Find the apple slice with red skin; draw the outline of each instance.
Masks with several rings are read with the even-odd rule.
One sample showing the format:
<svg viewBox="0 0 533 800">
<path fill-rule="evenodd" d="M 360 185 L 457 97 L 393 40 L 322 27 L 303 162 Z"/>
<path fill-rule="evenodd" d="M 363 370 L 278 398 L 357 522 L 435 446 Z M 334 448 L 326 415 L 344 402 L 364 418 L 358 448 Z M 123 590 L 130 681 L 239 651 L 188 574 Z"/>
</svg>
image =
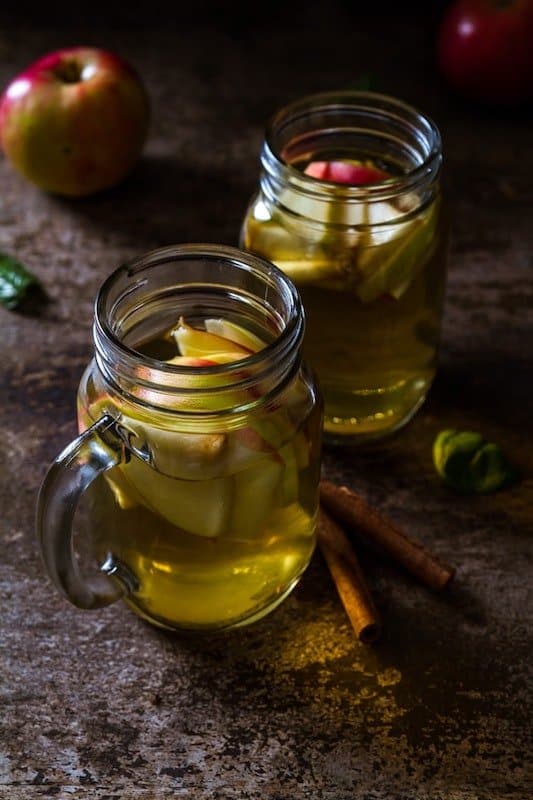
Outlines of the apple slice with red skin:
<svg viewBox="0 0 533 800">
<path fill-rule="evenodd" d="M 229 363 L 233 361 L 239 361 L 253 355 L 255 351 L 235 341 L 218 334 L 196 328 L 187 324 L 182 316 L 179 321 L 178 326 L 170 333 L 174 338 L 182 356 L 191 357 L 207 358 L 213 360 L 221 354 L 231 353 L 234 357 L 221 359 L 216 363 Z M 252 399 L 257 399 L 260 395 L 260 390 L 254 386 L 250 386 L 248 391 Z M 236 330 L 241 326 L 231 326 Z M 242 372 L 242 377 L 247 377 L 245 372 Z"/>
<path fill-rule="evenodd" d="M 256 428 L 249 426 L 231 432 L 227 439 L 229 465 L 235 470 L 234 481 L 234 499 L 227 533 L 233 538 L 248 538 L 255 535 L 261 535 L 276 493 L 282 481 L 287 482 L 287 462 L 261 434 L 262 425 L 259 421 Z M 242 342 L 246 331 L 239 326 L 214 324 L 215 329 L 229 333 L 228 338 L 189 326 L 181 319 L 174 335 L 182 353 L 203 352 L 210 351 L 206 357 L 183 355 L 173 358 L 170 363 L 185 366 L 207 366 L 238 361 L 252 352 L 239 353 L 235 349 L 238 345 L 235 340 L 236 335 Z M 211 347 L 221 347 L 222 343 L 235 352 L 212 352 Z M 201 535 L 220 535 L 221 531 L 216 534 L 211 533 L 217 528 L 209 525 Z M 253 343 L 258 350 L 262 342 L 258 339 Z M 194 532 L 200 532 L 197 525 Z M 252 398 L 254 393 L 248 390 Z M 290 477 L 292 482 L 298 479 Z"/>
<path fill-rule="evenodd" d="M 258 395 L 254 385 L 246 389 L 232 389 L 231 385 L 233 381 L 231 375 L 214 377 L 210 372 L 204 374 L 197 372 L 196 368 L 208 368 L 240 361 L 245 357 L 241 352 L 227 350 L 223 352 L 212 352 L 207 356 L 198 356 L 178 355 L 165 362 L 172 365 L 195 368 L 189 381 L 185 370 L 182 384 L 184 388 L 208 392 L 212 389 L 223 389 L 227 384 L 227 390 L 222 393 L 199 395 L 196 399 L 190 398 L 191 407 L 195 407 L 204 411 L 214 411 L 233 405 L 237 406 L 248 403 L 256 399 Z M 238 378 L 247 379 L 247 373 L 243 370 L 239 370 L 236 374 Z M 214 337 L 229 347 L 234 347 L 236 343 Z M 185 346 L 188 350 L 190 335 L 187 331 L 187 342 Z M 189 328 L 195 333 L 205 333 L 197 329 Z"/>
<path fill-rule="evenodd" d="M 209 366 L 213 363 L 230 363 L 244 358 L 253 353 L 230 339 L 208 331 L 201 330 L 188 325 L 182 317 L 173 333 L 182 354 L 172 359 L 170 363 L 194 366 Z M 254 420 L 246 427 L 234 432 L 235 439 L 248 450 L 267 454 L 276 461 L 288 462 L 286 466 L 289 472 L 293 472 L 292 458 L 287 459 L 277 451 L 277 447 L 272 440 L 279 437 L 274 424 L 274 431 L 270 430 L 271 425 L 265 420 Z M 224 328 L 217 319 L 215 328 L 235 337 L 247 332 L 239 326 L 228 323 Z M 246 390 L 252 400 L 260 397 L 260 390 L 252 385 Z M 220 348 L 226 346 L 226 351 L 214 352 L 214 348 Z M 239 399 L 236 394 L 236 406 Z M 244 369 L 241 374 L 246 377 Z M 244 352 L 238 352 L 241 348 Z M 199 353 L 205 354 L 199 357 Z"/>
<path fill-rule="evenodd" d="M 356 186 L 369 185 L 381 182 L 391 177 L 388 173 L 378 168 L 350 162 L 346 161 L 313 161 L 308 164 L 304 171 L 305 174 L 320 180 Z"/>
<path fill-rule="evenodd" d="M 236 442 L 248 450 L 259 453 L 271 455 L 274 460 L 281 462 L 282 460 L 274 447 L 252 426 L 248 426 L 234 430 L 233 435 Z"/>
<path fill-rule="evenodd" d="M 178 343 L 180 349 L 184 348 L 186 352 L 205 350 L 215 346 L 238 347 L 238 343 L 215 333 L 208 332 L 189 326 L 181 317 L 178 327 L 172 333 Z M 201 367 L 208 367 L 238 361 L 250 354 L 226 350 L 222 352 L 209 352 L 208 356 L 203 357 L 187 355 L 178 355 L 171 359 L 168 363 L 180 366 Z M 280 459 L 275 450 L 254 428 L 249 426 L 235 430 L 233 435 L 236 441 L 245 448 L 256 453 L 267 453 L 276 459 Z M 227 332 L 232 332 L 234 336 L 241 331 L 247 332 L 239 326 L 231 325 Z M 214 328 L 218 330 L 226 330 L 221 324 L 223 320 L 210 320 L 215 323 Z M 258 396 L 253 386 L 248 391 L 252 400 Z M 210 375 L 205 375 L 206 388 L 209 388 Z M 245 372 L 242 377 L 246 377 Z M 238 399 L 236 395 L 236 405 Z M 247 398 L 242 398 L 244 402 Z"/>
<path fill-rule="evenodd" d="M 225 535 L 240 538 L 262 534 L 269 511 L 279 491 L 284 503 L 293 502 L 298 495 L 298 468 L 293 455 L 291 443 L 282 444 L 279 440 L 281 432 L 273 421 L 257 419 L 249 426 L 229 432 L 198 435 L 147 427 L 144 421 L 138 429 L 136 420 L 125 422 L 141 440 L 147 438 L 158 473 L 155 477 L 152 468 L 135 458 L 121 466 L 117 481 L 111 487 L 119 504 L 124 508 L 131 508 L 139 503 L 148 506 L 173 524 L 193 534 L 209 538 Z M 226 352 L 211 353 L 209 357 L 178 355 L 168 362 L 179 366 L 195 368 L 209 367 L 242 359 L 242 353 Z M 210 374 L 205 374 L 205 388 L 209 389 Z M 189 326 L 183 326 L 190 332 L 205 333 Z M 234 342 L 224 339 L 226 346 L 234 346 Z M 214 336 L 218 344 L 221 337 Z"/>
<path fill-rule="evenodd" d="M 172 365 L 190 367 L 210 367 L 222 364 L 235 362 L 244 358 L 241 353 L 234 351 L 225 351 L 223 352 L 214 352 L 205 357 L 178 355 L 165 362 Z M 234 344 L 229 341 L 228 344 Z"/>
</svg>

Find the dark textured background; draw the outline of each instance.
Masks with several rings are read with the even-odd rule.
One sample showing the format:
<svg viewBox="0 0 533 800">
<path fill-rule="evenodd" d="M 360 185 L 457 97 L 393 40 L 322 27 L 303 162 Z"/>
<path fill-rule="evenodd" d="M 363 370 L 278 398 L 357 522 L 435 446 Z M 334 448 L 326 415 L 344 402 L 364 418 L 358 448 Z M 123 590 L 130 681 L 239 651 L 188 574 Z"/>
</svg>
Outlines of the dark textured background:
<svg viewBox="0 0 533 800">
<path fill-rule="evenodd" d="M 389 15 L 382 3 L 363 12 L 358 3 L 269 4 L 259 26 L 250 7 L 201 2 L 170 14 L 156 2 L 127 10 L 99 5 L 69 8 L 53 18 L 44 4 L 30 13 L 24 3 L 0 12 L 0 81 L 2 85 L 43 52 L 82 41 L 116 50 L 136 64 L 146 81 L 153 103 L 153 125 L 143 161 L 122 187 L 91 199 L 68 201 L 44 195 L 17 176 L 3 158 L 0 162 L 0 249 L 16 255 L 41 277 L 50 301 L 23 314 L 0 310 L 1 403 L 0 498 L 1 509 L 0 796 L 14 800 L 37 797 L 255 799 L 525 800 L 531 796 L 531 697 L 528 688 L 531 636 L 532 437 L 531 126 L 521 113 L 478 109 L 450 95 L 433 69 L 433 34 L 440 3 Z M 91 350 L 90 329 L 93 298 L 104 277 L 123 259 L 159 245 L 191 241 L 236 243 L 241 218 L 257 179 L 257 158 L 265 120 L 278 106 L 306 92 L 352 86 L 363 75 L 371 75 L 375 88 L 405 98 L 433 116 L 442 130 L 454 229 L 440 371 L 426 406 L 407 429 L 376 453 L 326 452 L 327 474 L 350 483 L 459 569 L 454 587 L 444 596 L 434 596 L 385 562 L 362 553 L 364 567 L 386 624 L 383 639 L 372 649 L 356 643 L 319 555 L 292 596 L 266 620 L 237 633 L 196 640 L 170 636 L 148 627 L 122 606 L 87 614 L 70 607 L 52 588 L 43 571 L 32 530 L 36 493 L 48 462 L 75 435 L 75 391 Z M 440 484 L 431 466 L 431 443 L 437 431 L 448 426 L 473 427 L 502 444 L 524 474 L 518 486 L 489 497 L 460 498 Z"/>
</svg>

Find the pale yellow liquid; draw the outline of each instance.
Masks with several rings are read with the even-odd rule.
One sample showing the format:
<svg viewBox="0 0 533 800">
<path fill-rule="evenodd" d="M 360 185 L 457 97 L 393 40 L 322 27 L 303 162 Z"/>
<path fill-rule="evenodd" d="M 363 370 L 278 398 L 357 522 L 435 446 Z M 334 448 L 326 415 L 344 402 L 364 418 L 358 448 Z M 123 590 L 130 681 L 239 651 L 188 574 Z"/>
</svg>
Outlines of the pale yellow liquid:
<svg viewBox="0 0 533 800">
<path fill-rule="evenodd" d="M 438 200 L 409 221 L 378 226 L 376 233 L 339 234 L 327 229 L 311 238 L 306 227 L 287 217 L 275 208 L 267 215 L 264 207 L 250 210 L 243 226 L 242 243 L 246 249 L 269 258 L 293 280 L 299 289 L 306 314 L 305 357 L 317 372 L 325 402 L 324 429 L 330 442 L 361 442 L 379 438 L 401 427 L 423 402 L 435 374 L 445 280 L 445 239 Z"/>
<path fill-rule="evenodd" d="M 310 560 L 315 545 L 320 429 L 320 411 L 318 407 L 306 415 L 301 425 L 293 422 L 298 415 L 297 404 L 281 399 L 278 408 L 253 418 L 243 428 L 212 433 L 184 436 L 178 426 L 162 428 L 132 414 L 132 408 L 102 394 L 89 374 L 80 387 L 79 418 L 83 430 L 106 410 L 148 441 L 154 457 L 156 468 L 133 455 L 130 461 L 111 470 L 92 490 L 90 516 L 93 521 L 94 550 L 100 563 L 112 568 L 133 588 L 126 600 L 136 612 L 161 626 L 180 629 L 224 628 L 255 620 L 276 606 L 294 586 Z M 292 399 L 305 388 L 299 378 L 300 387 L 291 387 Z"/>
</svg>

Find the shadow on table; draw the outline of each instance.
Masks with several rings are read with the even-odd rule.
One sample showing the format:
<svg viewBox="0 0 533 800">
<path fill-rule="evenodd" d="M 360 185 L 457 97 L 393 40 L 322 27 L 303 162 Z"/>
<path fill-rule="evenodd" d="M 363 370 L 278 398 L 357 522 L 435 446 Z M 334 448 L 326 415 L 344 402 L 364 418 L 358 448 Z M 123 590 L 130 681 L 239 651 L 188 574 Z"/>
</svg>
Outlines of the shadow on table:
<svg viewBox="0 0 533 800">
<path fill-rule="evenodd" d="M 139 242 L 139 247 L 152 247 L 182 242 L 202 241 L 237 244 L 241 221 L 253 188 L 244 185 L 239 174 L 231 174 L 230 170 L 221 170 L 207 164 L 199 165 L 188 163 L 171 154 L 166 156 L 146 155 L 127 179 L 117 187 L 86 198 L 68 199 L 55 198 L 57 203 L 64 205 L 96 227 L 125 235 L 132 242 Z"/>
<path fill-rule="evenodd" d="M 533 453 L 529 447 L 524 447 L 524 438 L 530 428 L 531 384 L 531 369 L 526 359 L 518 352 L 515 361 L 502 354 L 473 353 L 467 364 L 464 359 L 440 365 L 434 384 L 422 409 L 406 427 L 381 442 L 364 447 L 324 447 L 324 471 L 331 480 L 352 481 L 353 488 L 363 487 L 379 497 L 402 489 L 408 496 L 405 502 L 413 502 L 422 508 L 429 502 L 451 492 L 438 479 L 432 463 L 432 444 L 439 431 L 449 428 L 478 431 L 489 440 L 499 444 L 524 478 L 533 472 Z M 466 507 L 486 501 L 498 504 L 505 497 L 501 492 L 484 498 L 453 494 L 454 503 Z"/>
<path fill-rule="evenodd" d="M 11 311 L 22 316 L 33 318 L 43 318 L 48 316 L 51 303 L 50 298 L 42 285 L 38 284 L 29 287 L 26 294 L 16 308 Z"/>
<path fill-rule="evenodd" d="M 208 672 L 212 677 L 223 674 L 221 683 L 213 682 L 212 687 L 222 703 L 233 704 L 236 698 L 244 699 L 248 693 L 253 696 L 259 687 L 268 689 L 268 708 L 280 710 L 293 706 L 318 707 L 328 704 L 327 695 L 339 677 L 347 693 L 356 701 L 361 689 L 385 670 L 396 669 L 402 673 L 402 693 L 422 699 L 428 688 L 423 676 L 430 666 L 443 687 L 460 677 L 462 684 L 477 684 L 481 674 L 492 662 L 490 641 L 485 641 L 483 654 L 473 640 L 486 633 L 487 621 L 485 609 L 473 592 L 458 580 L 444 593 L 430 592 L 396 569 L 379 561 L 378 557 L 367 553 L 361 556 L 361 561 L 384 621 L 384 632 L 379 642 L 372 646 L 360 645 L 351 629 L 335 593 L 321 557 L 317 554 L 293 596 L 269 616 L 251 626 L 220 633 L 197 636 L 158 632 L 176 652 L 189 652 L 197 662 L 196 680 L 202 684 Z M 331 676 L 325 683 L 317 677 L 323 671 Z M 492 669 L 491 685 L 497 680 Z"/>
<path fill-rule="evenodd" d="M 384 637 L 374 648 L 358 644 L 331 590 L 329 579 L 320 559 L 316 557 L 293 598 L 264 620 L 248 628 L 198 639 L 160 634 L 180 658 L 185 652 L 191 660 L 187 699 L 169 687 L 179 686 L 180 669 L 168 668 L 164 678 L 165 689 L 159 701 L 168 721 L 175 704 L 192 726 L 205 720 L 207 697 L 215 719 L 224 720 L 224 747 L 229 755 L 242 754 L 259 742 L 278 741 L 282 729 L 284 749 L 298 755 L 298 764 L 332 785 L 354 783 L 358 777 L 353 771 L 364 753 L 371 753 L 378 781 L 393 773 L 395 762 L 406 777 L 417 763 L 417 776 L 434 774 L 439 781 L 445 775 L 449 788 L 466 786 L 456 781 L 470 779 L 479 790 L 491 783 L 484 764 L 502 747 L 498 729 L 498 714 L 505 720 L 512 695 L 513 669 L 521 655 L 514 650 L 510 659 L 507 644 L 489 633 L 483 607 L 467 588 L 458 584 L 447 595 L 435 596 L 396 576 L 391 601 L 375 590 L 385 621 Z M 338 757 L 346 761 L 345 768 L 332 771 L 332 765 Z M 462 759 L 463 774 L 456 772 L 456 758 Z M 173 735 L 174 723 L 169 722 L 168 735 Z M 469 741 L 469 754 L 461 746 Z"/>
<path fill-rule="evenodd" d="M 494 425 L 505 430 L 523 433 L 530 417 L 531 385 L 531 369 L 523 352 L 517 352 L 514 359 L 504 352 L 472 353 L 468 362 L 460 361 L 444 363 L 439 369 L 434 386 L 428 399 L 427 413 L 443 419 L 466 420 L 477 427 L 488 425 Z"/>
</svg>

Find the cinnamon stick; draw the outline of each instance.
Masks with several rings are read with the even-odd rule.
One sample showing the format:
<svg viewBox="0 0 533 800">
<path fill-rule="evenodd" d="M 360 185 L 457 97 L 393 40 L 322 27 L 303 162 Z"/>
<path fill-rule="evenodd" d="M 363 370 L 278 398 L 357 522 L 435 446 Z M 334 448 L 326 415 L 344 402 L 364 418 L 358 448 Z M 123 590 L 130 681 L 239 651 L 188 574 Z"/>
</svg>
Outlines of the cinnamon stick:
<svg viewBox="0 0 533 800">
<path fill-rule="evenodd" d="M 397 562 L 427 586 L 433 589 L 443 589 L 451 580 L 456 572 L 454 568 L 440 561 L 427 550 L 422 544 L 411 538 L 393 523 L 373 508 L 362 498 L 345 486 L 338 486 L 325 480 L 320 483 L 320 497 L 322 503 L 338 521 L 353 529 L 364 539 L 379 546 Z"/>
<path fill-rule="evenodd" d="M 338 593 L 355 632 L 362 643 L 372 643 L 378 638 L 381 632 L 381 622 L 354 551 L 352 545 L 339 525 L 321 508 L 319 517 L 318 530 L 318 543 L 327 564 Z"/>
</svg>

